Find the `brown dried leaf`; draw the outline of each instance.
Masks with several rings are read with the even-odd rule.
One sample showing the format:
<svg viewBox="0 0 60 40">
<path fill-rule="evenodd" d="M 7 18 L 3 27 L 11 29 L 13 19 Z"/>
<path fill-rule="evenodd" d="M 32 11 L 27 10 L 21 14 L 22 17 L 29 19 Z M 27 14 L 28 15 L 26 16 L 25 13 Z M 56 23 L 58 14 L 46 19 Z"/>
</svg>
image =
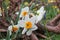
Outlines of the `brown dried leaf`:
<svg viewBox="0 0 60 40">
<path fill-rule="evenodd" d="M 37 36 L 36 35 L 32 33 L 30 37 L 31 37 L 31 40 L 38 40 Z"/>
</svg>

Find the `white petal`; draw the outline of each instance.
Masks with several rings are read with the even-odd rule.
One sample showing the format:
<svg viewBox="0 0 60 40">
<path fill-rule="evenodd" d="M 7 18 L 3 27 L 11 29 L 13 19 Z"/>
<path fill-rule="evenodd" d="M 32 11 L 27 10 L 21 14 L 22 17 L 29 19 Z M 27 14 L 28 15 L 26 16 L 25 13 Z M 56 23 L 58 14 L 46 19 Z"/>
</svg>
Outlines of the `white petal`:
<svg viewBox="0 0 60 40">
<path fill-rule="evenodd" d="M 36 23 L 37 17 L 35 16 L 33 18 L 32 16 L 30 20 L 33 24 Z"/>
<path fill-rule="evenodd" d="M 23 17 L 22 14 L 22 12 L 19 17 Z"/>
<path fill-rule="evenodd" d="M 41 6 L 40 10 L 44 10 L 44 6 Z"/>
<path fill-rule="evenodd" d="M 42 13 L 37 16 L 37 20 L 36 23 L 39 21 L 41 21 L 45 13 L 45 11 L 42 12 L 44 13 Z"/>
<path fill-rule="evenodd" d="M 29 15 L 26 15 L 25 17 L 25 21 L 29 21 L 30 17 L 29 19 Z"/>
<path fill-rule="evenodd" d="M 9 25 L 8 30 L 12 31 L 12 26 L 10 26 Z"/>
<path fill-rule="evenodd" d="M 26 35 L 30 36 L 32 34 L 32 30 L 28 30 L 26 34 Z"/>
<path fill-rule="evenodd" d="M 44 9 L 43 16 L 46 12 Z"/>
<path fill-rule="evenodd" d="M 37 16 L 37 20 L 36 22 L 37 24 L 40 20 L 41 22 L 42 17 L 43 18 L 42 14 L 41 16 Z"/>
<path fill-rule="evenodd" d="M 34 26 L 30 29 L 33 31 L 38 29 L 39 28 L 35 25 L 32 25 Z"/>
<path fill-rule="evenodd" d="M 8 29 L 10 32 L 9 32 L 11 36 L 12 32 L 12 26 L 9 26 Z"/>
<path fill-rule="evenodd" d="M 25 33 L 27 30 L 25 27 L 22 32 L 22 34 L 26 34 Z"/>
<path fill-rule="evenodd" d="M 40 13 L 44 11 L 44 7 L 43 5 L 40 9 Z"/>
<path fill-rule="evenodd" d="M 26 25 L 24 23 L 26 22 L 23 20 L 19 20 L 18 22 L 18 26 L 22 27 L 22 28 Z"/>
<path fill-rule="evenodd" d="M 22 16 L 22 20 L 27 20 L 25 21 L 29 20 L 29 15 L 24 16 L 20 15 L 21 18 Z"/>
<path fill-rule="evenodd" d="M 32 31 L 37 30 L 37 28 L 35 24 L 32 28 L 27 31 L 26 35 L 30 36 L 32 33 Z"/>
<path fill-rule="evenodd" d="M 37 10 L 38 15 L 40 12 L 40 10 Z"/>
<path fill-rule="evenodd" d="M 40 14 L 41 13 L 44 11 L 44 6 L 43 6 L 36 12 Z"/>
<path fill-rule="evenodd" d="M 26 8 L 23 8 L 21 12 L 25 11 L 28 12 L 29 12 L 29 7 L 24 7 Z"/>
</svg>

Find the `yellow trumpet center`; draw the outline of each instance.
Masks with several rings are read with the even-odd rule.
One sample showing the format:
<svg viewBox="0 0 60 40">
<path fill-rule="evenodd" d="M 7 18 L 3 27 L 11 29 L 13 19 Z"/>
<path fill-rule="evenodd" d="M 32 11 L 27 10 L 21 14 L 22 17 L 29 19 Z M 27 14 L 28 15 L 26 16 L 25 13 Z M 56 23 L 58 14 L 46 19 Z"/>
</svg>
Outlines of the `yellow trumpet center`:
<svg viewBox="0 0 60 40">
<path fill-rule="evenodd" d="M 28 21 L 28 22 L 25 23 L 25 27 L 28 29 L 32 28 L 32 23 Z"/>
<path fill-rule="evenodd" d="M 22 16 L 26 16 L 28 14 L 25 10 L 23 13 L 22 11 Z"/>
<path fill-rule="evenodd" d="M 19 29 L 18 28 L 17 26 L 13 26 L 12 31 L 15 32 Z"/>
</svg>

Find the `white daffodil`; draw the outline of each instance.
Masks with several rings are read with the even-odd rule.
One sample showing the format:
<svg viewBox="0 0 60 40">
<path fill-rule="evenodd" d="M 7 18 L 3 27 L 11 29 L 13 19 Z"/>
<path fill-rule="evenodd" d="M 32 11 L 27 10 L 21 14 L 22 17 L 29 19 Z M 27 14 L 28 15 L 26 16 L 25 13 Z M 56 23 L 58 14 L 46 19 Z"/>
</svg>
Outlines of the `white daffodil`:
<svg viewBox="0 0 60 40">
<path fill-rule="evenodd" d="M 21 13 L 19 17 L 22 17 L 23 20 L 27 15 L 29 18 L 29 7 L 24 7 L 26 8 L 22 8 Z M 18 12 L 14 13 L 18 15 L 20 13 Z"/>
<path fill-rule="evenodd" d="M 40 15 L 37 15 L 37 19 L 36 24 L 39 20 L 40 22 L 43 17 L 46 11 L 44 10 L 44 6 L 43 6 L 36 12 Z"/>
<path fill-rule="evenodd" d="M 9 32 L 10 30 L 10 34 L 11 36 L 12 32 L 14 32 L 18 31 L 19 27 L 18 25 L 13 25 L 12 27 L 12 25 L 8 27 Z"/>
<path fill-rule="evenodd" d="M 1 9 L 0 7 L 0 16 L 2 16 Z"/>
<path fill-rule="evenodd" d="M 33 17 L 32 16 L 29 20 L 29 16 L 28 18 L 27 16 L 25 20 L 19 20 L 18 25 L 19 25 L 23 28 L 24 28 L 22 32 L 22 34 L 23 34 L 27 33 L 25 34 L 29 36 L 30 34 L 31 36 L 32 31 L 37 30 L 37 26 L 35 24 L 36 20 L 36 16 Z"/>
<path fill-rule="evenodd" d="M 28 15 L 26 14 L 29 14 L 29 7 L 24 7 L 26 8 L 22 8 L 21 12 L 20 17 L 24 17 Z"/>
</svg>

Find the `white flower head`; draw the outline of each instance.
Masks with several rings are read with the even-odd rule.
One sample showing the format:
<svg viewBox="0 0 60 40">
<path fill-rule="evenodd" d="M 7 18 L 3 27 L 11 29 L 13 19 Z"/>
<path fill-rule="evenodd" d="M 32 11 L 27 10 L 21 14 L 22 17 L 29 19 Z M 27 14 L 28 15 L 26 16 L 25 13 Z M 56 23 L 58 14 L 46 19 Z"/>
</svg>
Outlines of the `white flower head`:
<svg viewBox="0 0 60 40">
<path fill-rule="evenodd" d="M 30 18 L 30 20 L 28 16 L 25 20 L 19 20 L 18 24 L 23 28 L 24 28 L 22 32 L 22 34 L 23 34 L 27 33 L 25 34 L 29 36 L 30 34 L 31 36 L 32 31 L 36 30 L 37 28 L 37 26 L 35 24 L 36 20 L 36 16 L 33 17 Z"/>
<path fill-rule="evenodd" d="M 37 16 L 37 19 L 36 24 L 39 20 L 40 22 L 43 17 L 46 11 L 44 10 L 44 6 L 43 6 L 36 12 L 40 15 Z"/>
<path fill-rule="evenodd" d="M 19 27 L 18 25 L 12 25 L 14 26 L 10 25 L 8 28 L 9 32 L 10 30 L 10 34 L 11 36 L 12 32 L 14 32 L 18 31 Z"/>
<path fill-rule="evenodd" d="M 29 12 L 29 7 L 24 7 L 26 8 L 22 8 L 21 12 L 20 17 L 25 17 Z"/>
</svg>

